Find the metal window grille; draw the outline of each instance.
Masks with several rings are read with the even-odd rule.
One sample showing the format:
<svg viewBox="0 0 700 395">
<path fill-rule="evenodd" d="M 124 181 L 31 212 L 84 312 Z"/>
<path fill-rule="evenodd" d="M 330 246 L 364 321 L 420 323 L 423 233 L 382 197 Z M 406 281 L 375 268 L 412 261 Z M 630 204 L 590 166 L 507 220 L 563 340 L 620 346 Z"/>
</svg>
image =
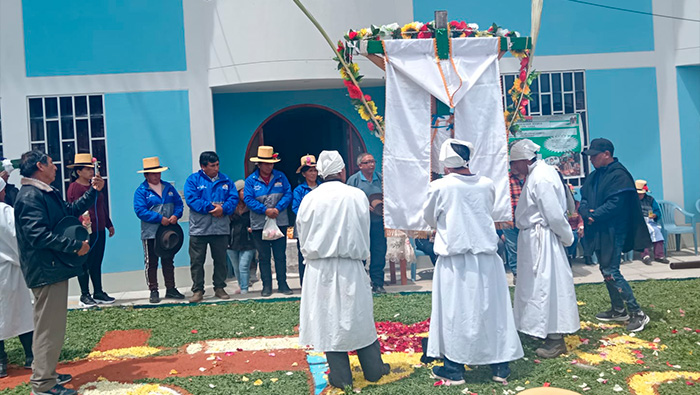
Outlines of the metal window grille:
<svg viewBox="0 0 700 395">
<path fill-rule="evenodd" d="M 57 168 L 56 179 L 52 185 L 60 190 L 65 198 L 66 192 L 71 181 L 71 169 L 66 167 L 73 163 L 75 153 L 89 153 L 98 160 L 101 177 L 108 179 L 103 95 L 80 95 L 73 96 L 32 97 L 28 99 L 31 149 L 39 150 L 50 156 Z"/>
<path fill-rule="evenodd" d="M 585 73 L 582 69 L 572 71 L 562 71 L 541 73 L 533 82 L 531 86 L 531 95 L 532 99 L 527 106 L 528 115 L 535 116 L 539 115 L 570 114 L 579 113 L 581 118 L 583 133 L 583 149 L 587 148 L 589 143 L 588 132 L 587 107 L 585 81 Z M 501 76 L 504 101 L 504 108 L 512 104 L 512 99 L 507 93 L 512 87 L 517 74 L 507 74 Z M 582 184 L 584 178 L 567 179 L 572 185 L 577 186 Z M 588 161 L 584 159 L 584 174 L 589 174 Z"/>
</svg>

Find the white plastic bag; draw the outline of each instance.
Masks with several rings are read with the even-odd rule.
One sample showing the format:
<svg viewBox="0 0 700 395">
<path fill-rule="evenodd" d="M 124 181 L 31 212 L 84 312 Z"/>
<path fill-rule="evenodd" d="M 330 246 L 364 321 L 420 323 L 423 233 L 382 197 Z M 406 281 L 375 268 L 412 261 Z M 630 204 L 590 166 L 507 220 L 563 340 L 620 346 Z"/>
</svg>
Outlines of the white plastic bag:
<svg viewBox="0 0 700 395">
<path fill-rule="evenodd" d="M 266 218 L 265 224 L 262 231 L 262 239 L 269 241 L 276 240 L 283 237 L 285 236 L 277 225 L 276 220 L 271 218 L 267 217 Z"/>
</svg>

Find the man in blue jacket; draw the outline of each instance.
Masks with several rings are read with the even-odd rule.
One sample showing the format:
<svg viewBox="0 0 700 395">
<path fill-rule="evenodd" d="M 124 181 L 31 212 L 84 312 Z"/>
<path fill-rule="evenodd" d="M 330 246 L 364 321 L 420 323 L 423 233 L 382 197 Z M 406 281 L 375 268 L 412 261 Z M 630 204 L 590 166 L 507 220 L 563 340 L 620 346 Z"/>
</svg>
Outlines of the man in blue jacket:
<svg viewBox="0 0 700 395">
<path fill-rule="evenodd" d="M 200 155 L 199 162 L 202 169 L 189 176 L 185 184 L 184 190 L 186 202 L 190 209 L 190 225 L 189 230 L 190 240 L 189 251 L 191 263 L 192 288 L 193 294 L 189 301 L 195 303 L 203 300 L 204 290 L 204 267 L 207 245 L 211 247 L 211 253 L 214 263 L 214 273 L 213 277 L 215 296 L 221 299 L 231 298 L 225 291 L 227 270 L 226 263 L 226 252 L 230 231 L 230 217 L 238 203 L 237 191 L 232 181 L 224 174 L 219 172 L 219 157 L 215 152 L 205 151 Z"/>
<path fill-rule="evenodd" d="M 256 163 L 258 167 L 245 181 L 244 194 L 244 201 L 251 211 L 250 215 L 253 241 L 259 254 L 260 271 L 263 284 L 262 296 L 266 297 L 272 294 L 271 249 L 274 256 L 278 291 L 286 295 L 290 295 L 294 292 L 289 288 L 286 279 L 286 230 L 290 224 L 287 209 L 292 201 L 292 192 L 289 182 L 283 173 L 274 169 L 274 164 L 280 161 L 277 154 L 273 152 L 273 147 L 267 146 L 259 146 L 257 157 L 251 157 L 250 161 Z M 285 236 L 275 240 L 263 240 L 262 234 L 267 218 L 276 219 L 277 225 Z"/>
<path fill-rule="evenodd" d="M 161 173 L 169 168 L 160 165 L 159 157 L 143 158 L 143 165 L 144 169 L 138 172 L 144 174 L 145 180 L 136 190 L 134 196 L 134 210 L 137 216 L 141 221 L 141 237 L 143 245 L 147 282 L 150 292 L 150 303 L 160 303 L 157 280 L 158 256 L 155 252 L 155 244 L 156 233 L 160 225 L 167 226 L 176 224 L 183 214 L 183 203 L 181 197 L 172 184 L 161 182 Z M 174 256 L 163 256 L 161 259 L 162 271 L 166 287 L 165 298 L 184 299 L 183 295 L 175 288 L 174 265 Z"/>
</svg>

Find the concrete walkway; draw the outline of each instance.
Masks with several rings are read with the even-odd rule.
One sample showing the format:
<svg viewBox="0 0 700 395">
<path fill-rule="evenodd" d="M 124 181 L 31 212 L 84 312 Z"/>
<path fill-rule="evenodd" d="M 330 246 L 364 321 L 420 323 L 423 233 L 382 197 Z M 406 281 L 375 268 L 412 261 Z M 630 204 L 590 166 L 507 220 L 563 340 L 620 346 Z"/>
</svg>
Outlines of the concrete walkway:
<svg viewBox="0 0 700 395">
<path fill-rule="evenodd" d="M 700 278 L 700 269 L 687 269 L 673 270 L 666 264 L 654 262 L 650 265 L 646 265 L 640 261 L 632 261 L 623 264 L 620 269 L 627 280 L 669 279 Z M 418 260 L 416 282 L 409 281 L 407 285 L 393 285 L 386 283 L 385 288 L 389 293 L 404 292 L 429 292 L 432 288 L 432 280 L 433 268 L 428 258 L 422 255 Z M 149 305 L 149 291 L 111 292 L 107 289 L 111 296 L 117 299 L 113 305 L 100 305 L 101 307 L 120 306 Z M 583 264 L 581 260 L 576 260 L 573 265 L 574 279 L 575 284 L 590 283 L 601 283 L 603 280 L 597 265 L 588 266 Z M 231 295 L 231 300 L 270 299 L 259 296 L 263 286 L 260 281 L 254 283 L 247 295 L 231 294 L 239 288 L 235 279 L 229 281 L 226 289 Z M 273 292 L 271 298 L 300 298 L 300 287 L 297 273 L 289 273 L 287 282 L 294 291 L 294 295 L 288 296 Z M 700 260 L 691 250 L 683 250 L 679 252 L 672 252 L 669 258 L 670 262 L 679 262 Z M 185 279 L 189 276 L 189 268 L 176 268 L 176 275 L 178 283 L 191 283 Z M 215 303 L 222 301 L 214 296 L 212 287 L 208 285 L 205 289 L 205 296 L 204 303 Z M 79 296 L 69 296 L 69 309 L 79 309 Z M 187 299 L 181 300 L 163 299 L 159 305 L 182 303 L 186 303 Z M 180 291 L 188 297 L 192 294 L 188 287 L 178 287 Z M 507 273 L 509 284 L 513 286 L 513 278 L 511 274 Z M 213 271 L 210 263 L 205 270 L 208 275 Z M 77 281 L 71 279 L 71 287 L 77 287 Z M 164 296 L 165 290 L 160 290 L 160 297 Z"/>
</svg>

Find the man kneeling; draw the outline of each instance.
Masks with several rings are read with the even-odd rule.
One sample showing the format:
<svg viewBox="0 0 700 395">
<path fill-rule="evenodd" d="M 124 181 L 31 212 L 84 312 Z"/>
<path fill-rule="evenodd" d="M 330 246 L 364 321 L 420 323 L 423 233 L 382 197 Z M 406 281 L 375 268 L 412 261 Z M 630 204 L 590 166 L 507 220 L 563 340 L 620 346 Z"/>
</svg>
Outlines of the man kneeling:
<svg viewBox="0 0 700 395">
<path fill-rule="evenodd" d="M 370 225 L 369 204 L 366 195 L 359 189 L 345 185 L 346 176 L 345 165 L 338 151 L 322 151 L 317 162 L 317 169 L 324 182 L 304 198 L 298 210 L 296 225 L 302 252 L 306 265 L 300 311 L 300 344 L 312 346 L 316 350 L 325 352 L 330 370 L 328 377 L 330 385 L 341 388 L 352 385 L 352 373 L 350 368 L 348 351 L 356 350 L 365 378 L 369 381 L 375 382 L 390 371 L 389 365 L 383 363 L 373 315 L 373 303 L 370 282 L 361 262 L 369 257 L 369 229 Z"/>
</svg>

